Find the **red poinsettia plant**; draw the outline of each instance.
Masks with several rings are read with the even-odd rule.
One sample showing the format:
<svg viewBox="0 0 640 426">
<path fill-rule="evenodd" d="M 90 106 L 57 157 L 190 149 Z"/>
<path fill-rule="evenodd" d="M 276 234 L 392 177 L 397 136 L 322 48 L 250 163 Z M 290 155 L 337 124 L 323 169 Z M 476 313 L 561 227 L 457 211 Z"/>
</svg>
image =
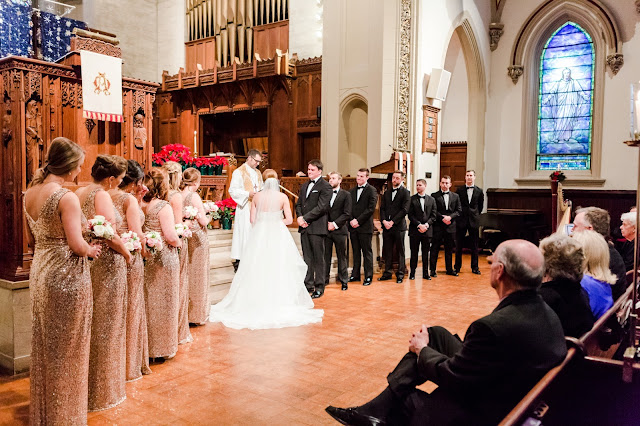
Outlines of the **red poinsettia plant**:
<svg viewBox="0 0 640 426">
<path fill-rule="evenodd" d="M 223 200 L 217 201 L 215 203 L 219 208 L 220 214 L 223 219 L 225 217 L 232 220 L 235 216 L 237 204 L 232 198 L 228 198 Z"/>
<path fill-rule="evenodd" d="M 228 165 L 228 161 L 227 158 L 219 156 L 207 157 L 192 157 L 190 149 L 182 144 L 170 144 L 162 147 L 160 152 L 152 154 L 152 159 L 155 166 L 161 166 L 168 161 L 174 161 L 186 167 L 195 167 L 199 169 L 202 167 L 212 167 L 222 165 Z"/>
<path fill-rule="evenodd" d="M 555 170 L 550 176 L 551 181 L 556 182 L 560 182 L 564 181 L 566 177 L 562 171 L 560 170 Z"/>
</svg>

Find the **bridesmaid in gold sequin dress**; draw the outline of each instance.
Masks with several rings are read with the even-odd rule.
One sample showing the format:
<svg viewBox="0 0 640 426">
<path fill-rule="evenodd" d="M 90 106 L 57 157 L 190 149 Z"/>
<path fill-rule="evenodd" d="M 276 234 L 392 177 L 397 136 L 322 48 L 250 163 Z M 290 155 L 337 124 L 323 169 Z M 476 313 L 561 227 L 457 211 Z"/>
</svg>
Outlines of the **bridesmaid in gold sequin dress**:
<svg viewBox="0 0 640 426">
<path fill-rule="evenodd" d="M 183 174 L 183 189 L 182 194 L 184 206 L 195 206 L 199 212 L 197 219 L 189 221 L 193 236 L 188 239 L 189 251 L 189 258 L 188 263 L 189 271 L 188 275 L 189 281 L 189 312 L 188 319 L 190 323 L 202 325 L 207 322 L 210 310 L 209 293 L 209 244 L 206 225 L 211 221 L 205 213 L 202 201 L 197 192 L 200 185 L 201 175 L 196 168 L 187 168 Z"/>
<path fill-rule="evenodd" d="M 163 249 L 153 254 L 148 258 L 144 269 L 145 299 L 149 345 L 149 356 L 153 358 L 162 358 L 169 359 L 176 355 L 178 344 L 178 325 L 180 265 L 177 250 L 182 244 L 175 230 L 173 213 L 169 204 L 166 200 L 168 193 L 168 175 L 163 168 L 152 168 L 145 176 L 144 185 L 150 190 L 144 197 L 143 209 L 145 214 L 144 232 L 157 231 L 163 239 Z"/>
<path fill-rule="evenodd" d="M 184 243 L 179 252 L 180 268 L 179 308 L 178 329 L 178 334 L 179 344 L 191 343 L 193 340 L 189 330 L 188 311 L 189 303 L 188 250 L 188 244 Z M 163 166 L 169 176 L 169 187 L 168 200 L 171 206 L 174 216 L 175 224 L 183 224 L 183 204 L 179 189 L 181 185 L 182 177 L 182 166 L 176 162 L 168 161 Z"/>
<path fill-rule="evenodd" d="M 103 246 L 103 254 L 92 262 L 91 271 L 93 294 L 93 312 L 89 369 L 89 396 L 88 407 L 91 412 L 111 408 L 123 402 L 126 397 L 125 389 L 126 373 L 125 355 L 126 297 L 127 285 L 126 266 L 131 260 L 131 255 L 116 234 L 111 240 L 99 240 Z M 127 161 L 121 157 L 109 155 L 98 155 L 91 172 L 94 182 L 76 192 L 80 200 L 83 212 L 88 220 L 100 214 L 113 225 L 114 230 L 118 229 L 123 219 L 117 212 L 107 191 L 119 185 L 127 169 Z"/>
<path fill-rule="evenodd" d="M 32 319 L 32 337 L 30 383 L 31 390 L 30 411 L 30 425 L 59 424 L 87 424 L 88 371 L 92 309 L 92 293 L 88 257 L 97 258 L 101 253 L 100 245 L 88 245 L 81 235 L 84 221 L 77 196 L 61 186 L 66 182 L 72 182 L 80 172 L 84 157 L 82 149 L 72 141 L 59 137 L 51 142 L 44 167 L 38 170 L 24 198 L 29 245 L 35 248 L 30 273 L 30 288 Z"/>
<path fill-rule="evenodd" d="M 133 260 L 127 266 L 127 300 L 126 323 L 126 380 L 131 381 L 139 379 L 144 375 L 152 373 L 149 367 L 148 341 L 144 293 L 144 277 L 143 254 L 138 251 L 133 253 Z M 121 235 L 126 232 L 131 231 L 135 232 L 140 239 L 143 247 L 145 238 L 142 229 L 145 217 L 140 207 L 138 198 L 145 194 L 143 184 L 144 172 L 138 162 L 130 159 L 128 163 L 127 171 L 119 187 L 109 191 L 117 211 L 123 218 L 122 224 L 117 232 Z"/>
</svg>

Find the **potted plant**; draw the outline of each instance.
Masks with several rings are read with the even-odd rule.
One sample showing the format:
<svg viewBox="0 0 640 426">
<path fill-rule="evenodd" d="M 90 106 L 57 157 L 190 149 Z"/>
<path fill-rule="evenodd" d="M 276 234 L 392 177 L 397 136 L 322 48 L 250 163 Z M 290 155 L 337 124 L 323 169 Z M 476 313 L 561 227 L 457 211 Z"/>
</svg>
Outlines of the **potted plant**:
<svg viewBox="0 0 640 426">
<path fill-rule="evenodd" d="M 564 181 L 566 177 L 563 172 L 559 169 L 551 173 L 550 177 L 552 193 L 554 194 L 557 193 L 558 187 L 558 183 Z"/>
<path fill-rule="evenodd" d="M 228 198 L 223 200 L 216 202 L 220 210 L 222 229 L 229 230 L 232 228 L 232 222 L 235 215 L 236 208 L 237 204 L 232 198 Z"/>
</svg>

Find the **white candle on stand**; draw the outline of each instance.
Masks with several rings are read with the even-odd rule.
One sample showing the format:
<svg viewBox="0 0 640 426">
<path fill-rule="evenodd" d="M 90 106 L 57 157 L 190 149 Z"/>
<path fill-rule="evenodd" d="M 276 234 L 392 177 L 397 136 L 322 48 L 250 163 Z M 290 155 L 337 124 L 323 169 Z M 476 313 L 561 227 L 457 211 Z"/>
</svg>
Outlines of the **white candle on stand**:
<svg viewBox="0 0 640 426">
<path fill-rule="evenodd" d="M 197 131 L 194 131 L 194 154 L 196 158 L 198 155 L 198 148 L 197 135 Z"/>
<path fill-rule="evenodd" d="M 633 122 L 634 130 L 634 140 L 636 140 L 640 139 L 640 91 L 636 92 L 634 101 L 634 124 Z"/>
</svg>

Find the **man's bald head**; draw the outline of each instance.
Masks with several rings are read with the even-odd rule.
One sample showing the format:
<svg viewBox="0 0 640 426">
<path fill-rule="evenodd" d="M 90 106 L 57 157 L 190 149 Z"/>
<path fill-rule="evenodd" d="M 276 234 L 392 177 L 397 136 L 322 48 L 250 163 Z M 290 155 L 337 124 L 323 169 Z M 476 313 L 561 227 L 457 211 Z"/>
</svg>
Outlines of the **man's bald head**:
<svg viewBox="0 0 640 426">
<path fill-rule="evenodd" d="M 498 246 L 493 256 L 494 260 L 503 264 L 506 277 L 502 278 L 511 281 L 514 286 L 522 288 L 536 288 L 541 284 L 544 273 L 544 258 L 538 247 L 526 240 L 507 240 Z"/>
</svg>

